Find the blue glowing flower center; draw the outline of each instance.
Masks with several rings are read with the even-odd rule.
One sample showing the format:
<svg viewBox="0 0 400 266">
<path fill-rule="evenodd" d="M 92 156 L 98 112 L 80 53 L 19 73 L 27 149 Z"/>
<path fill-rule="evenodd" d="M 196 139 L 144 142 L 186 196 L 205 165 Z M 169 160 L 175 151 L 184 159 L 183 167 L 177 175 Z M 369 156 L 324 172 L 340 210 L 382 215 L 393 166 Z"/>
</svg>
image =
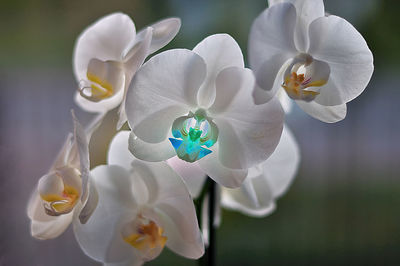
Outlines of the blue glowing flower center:
<svg viewBox="0 0 400 266">
<path fill-rule="evenodd" d="M 200 109 L 194 113 L 190 112 L 189 115 L 180 117 L 173 122 L 172 129 L 172 133 L 174 137 L 169 139 L 175 150 L 179 158 L 188 162 L 194 162 L 202 158 L 212 152 L 209 148 L 216 143 L 218 136 L 218 128 L 206 115 L 204 110 Z"/>
</svg>

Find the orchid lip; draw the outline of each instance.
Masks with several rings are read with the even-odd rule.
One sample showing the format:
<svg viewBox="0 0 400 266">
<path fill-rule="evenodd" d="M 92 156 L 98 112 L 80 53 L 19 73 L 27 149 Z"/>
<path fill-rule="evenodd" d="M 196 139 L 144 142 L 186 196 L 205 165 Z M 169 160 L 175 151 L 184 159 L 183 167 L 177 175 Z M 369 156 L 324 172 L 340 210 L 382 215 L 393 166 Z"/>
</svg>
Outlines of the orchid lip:
<svg viewBox="0 0 400 266">
<path fill-rule="evenodd" d="M 86 73 L 86 77 L 80 81 L 78 90 L 81 96 L 89 101 L 98 102 L 102 100 L 110 98 L 116 94 L 120 86 L 121 78 L 123 81 L 124 73 L 123 68 L 121 62 L 115 61 L 102 61 L 98 59 L 94 58 L 89 61 Z"/>
<path fill-rule="evenodd" d="M 284 80 L 282 86 L 285 90 L 290 98 L 297 100 L 302 100 L 308 102 L 313 101 L 320 93 L 320 88 L 328 82 L 330 71 L 329 65 L 324 62 L 316 60 L 311 56 L 307 54 L 300 54 L 294 58 L 292 62 L 287 68 L 284 76 Z"/>
<path fill-rule="evenodd" d="M 59 216 L 71 212 L 75 206 L 79 197 L 79 195 L 75 189 L 71 187 L 64 189 L 62 196 L 56 195 L 41 195 L 42 200 L 44 201 L 43 206 L 45 210 L 46 214 L 50 215 L 51 216 Z M 51 198 L 53 198 L 54 197 L 53 201 Z"/>
<path fill-rule="evenodd" d="M 209 148 L 213 146 L 216 142 L 218 137 L 218 129 L 214 122 L 207 115 L 204 109 L 198 109 L 195 113 L 191 112 L 186 116 L 179 117 L 173 122 L 172 129 L 172 135 L 175 137 L 169 139 L 176 152 L 178 157 L 183 160 L 189 162 L 194 162 L 213 152 Z"/>
<path fill-rule="evenodd" d="M 43 202 L 43 207 L 47 215 L 52 216 L 58 216 L 69 213 L 73 210 L 77 203 L 80 197 L 79 189 L 71 185 L 65 184 L 63 176 L 60 170 L 55 172 L 56 173 L 50 174 L 62 180 L 60 185 L 62 186 L 62 191 L 53 186 L 53 189 L 48 190 L 44 193 L 40 193 L 40 196 Z M 80 175 L 79 171 L 74 168 L 73 171 L 76 171 L 76 175 Z M 47 183 L 50 184 L 51 180 L 48 179 Z M 46 186 L 46 183 L 41 185 Z"/>
<path fill-rule="evenodd" d="M 162 251 L 165 245 L 168 238 L 163 235 L 165 230 L 152 220 L 146 218 L 141 215 L 137 215 L 136 219 L 126 224 L 122 229 L 121 233 L 123 240 L 134 248 L 138 250 L 143 253 L 145 257 L 149 257 L 150 258 Z"/>
<path fill-rule="evenodd" d="M 92 101 L 97 102 L 110 97 L 114 94 L 114 90 L 111 84 L 105 80 L 102 80 L 95 75 L 89 73 L 87 74 L 89 82 L 84 80 L 81 80 L 81 87 L 78 89 L 81 96 L 88 100 Z"/>
</svg>

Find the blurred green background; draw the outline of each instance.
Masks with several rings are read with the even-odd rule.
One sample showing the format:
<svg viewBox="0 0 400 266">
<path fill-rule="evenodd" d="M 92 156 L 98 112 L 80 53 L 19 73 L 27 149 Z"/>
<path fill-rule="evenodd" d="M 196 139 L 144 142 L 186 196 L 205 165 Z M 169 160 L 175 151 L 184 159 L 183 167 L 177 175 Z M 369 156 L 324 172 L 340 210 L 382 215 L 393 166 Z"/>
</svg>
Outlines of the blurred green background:
<svg viewBox="0 0 400 266">
<path fill-rule="evenodd" d="M 287 123 L 295 134 L 301 148 L 302 160 L 298 176 L 285 196 L 278 201 L 278 209 L 271 215 L 262 219 L 251 218 L 229 211 L 223 211 L 222 226 L 218 232 L 218 265 L 400 265 L 400 140 L 399 108 L 400 33 L 398 19 L 400 12 L 400 2 L 393 0 L 325 0 L 326 10 L 351 22 L 363 35 L 374 54 L 375 72 L 370 84 L 362 95 L 348 105 L 348 115 L 344 121 L 330 125 L 314 120 L 295 108 L 287 118 Z M 70 229 L 56 240 L 40 241 L 30 238 L 29 221 L 25 214 L 27 201 L 36 182 L 47 170 L 61 146 L 65 136 L 72 128 L 69 110 L 74 107 L 82 121 L 89 121 L 92 116 L 81 111 L 72 101 L 76 86 L 72 72 L 71 59 L 75 39 L 84 28 L 103 15 L 116 11 L 125 12 L 132 17 L 138 29 L 165 17 L 176 16 L 182 19 L 181 32 L 165 49 L 182 47 L 191 49 L 207 35 L 223 32 L 231 34 L 238 42 L 246 57 L 247 39 L 252 20 L 267 6 L 266 0 L 241 1 L 237 0 L 165 0 L 63 1 L 45 0 L 0 0 L 0 170 L 0 265 L 51 265 L 99 265 L 81 253 Z M 93 166 L 104 162 L 108 138 L 114 133 L 110 126 L 104 126 L 95 135 L 91 145 Z M 196 262 L 181 258 L 165 249 L 160 257 L 147 265 L 196 265 Z"/>
</svg>

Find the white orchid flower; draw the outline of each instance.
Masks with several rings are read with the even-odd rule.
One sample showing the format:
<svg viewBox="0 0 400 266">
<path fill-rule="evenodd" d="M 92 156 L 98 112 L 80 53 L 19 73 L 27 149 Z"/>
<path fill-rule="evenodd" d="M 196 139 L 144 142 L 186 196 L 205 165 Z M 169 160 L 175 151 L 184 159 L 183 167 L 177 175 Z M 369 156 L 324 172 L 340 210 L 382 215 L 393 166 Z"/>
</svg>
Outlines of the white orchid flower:
<svg viewBox="0 0 400 266">
<path fill-rule="evenodd" d="M 169 43 L 175 36 L 179 30 L 181 23 L 179 18 L 168 18 L 151 25 L 136 34 L 136 31 L 134 23 L 129 16 L 121 13 L 113 13 L 102 18 L 87 28 L 78 38 L 75 45 L 73 60 L 73 67 L 75 76 L 79 83 L 79 90 L 76 94 L 75 99 L 77 104 L 83 109 L 90 112 L 106 112 L 120 105 L 120 117 L 118 123 L 118 128 L 122 126 L 126 119 L 124 104 L 124 100 L 127 88 L 136 71 L 143 63 L 146 57 Z"/>
<path fill-rule="evenodd" d="M 275 201 L 285 193 L 296 175 L 300 159 L 299 148 L 290 130 L 285 126 L 283 130 L 281 139 L 273 154 L 265 161 L 249 169 L 248 174 L 245 180 L 239 188 L 232 189 L 224 187 L 218 187 L 215 205 L 215 211 L 213 225 L 218 228 L 221 223 L 221 207 L 232 210 L 238 211 L 246 215 L 254 217 L 263 217 L 268 215 L 274 211 L 276 207 Z M 194 198 L 198 197 L 206 179 L 205 173 L 201 169 L 195 168 L 191 168 L 181 160 L 173 158 L 168 160 L 169 165 L 180 175 L 185 182 L 191 194 Z M 208 234 L 209 230 L 209 198 L 207 194 L 202 205 L 202 228 L 204 243 L 208 245 L 209 238 Z M 126 155 L 126 151 L 121 153 Z M 117 153 L 116 149 L 113 153 Z M 127 133 L 124 137 L 127 138 Z"/>
<path fill-rule="evenodd" d="M 367 85 L 373 73 L 373 56 L 361 34 L 348 22 L 342 18 L 333 15 L 325 16 L 323 0 L 288 0 L 284 1 L 276 1 L 254 20 L 249 37 L 249 60 L 251 68 L 255 71 L 257 85 L 254 92 L 255 100 L 257 104 L 265 103 L 279 91 L 284 90 L 288 96 L 294 100 L 300 108 L 313 117 L 322 121 L 330 123 L 342 120 L 346 115 L 346 103 L 360 95 Z"/>
<path fill-rule="evenodd" d="M 278 143 L 282 131 L 284 114 L 279 102 L 275 99 L 264 105 L 255 105 L 252 98 L 252 90 L 255 80 L 251 70 L 245 68 L 241 51 L 235 40 L 227 34 L 217 34 L 206 38 L 191 51 L 184 49 L 174 49 L 159 54 L 151 58 L 139 69 L 128 91 L 126 101 L 126 112 L 132 131 L 129 146 L 130 150 L 137 158 L 147 161 L 162 161 L 177 156 L 182 160 L 191 164 L 191 168 L 199 168 L 218 183 L 231 188 L 240 186 L 246 176 L 249 168 L 267 159 Z"/>
<path fill-rule="evenodd" d="M 51 239 L 56 237 L 65 231 L 75 216 L 79 216 L 80 222 L 85 223 L 89 218 L 97 203 L 97 195 L 96 190 L 89 180 L 89 166 L 90 168 L 89 158 L 88 141 L 92 133 L 102 120 L 102 117 L 97 118 L 85 132 L 73 113 L 74 133 L 68 135 L 65 143 L 48 173 L 40 178 L 37 186 L 34 190 L 28 204 L 27 212 L 28 216 L 31 220 L 31 233 L 33 237 L 40 239 Z"/>
<path fill-rule="evenodd" d="M 99 203 L 90 220 L 85 225 L 74 221 L 74 232 L 78 242 L 85 253 L 90 257 L 107 265 L 141 265 L 145 262 L 156 258 L 166 246 L 176 253 L 187 258 L 196 259 L 202 256 L 204 252 L 204 246 L 199 229 L 193 202 L 185 185 L 178 175 L 164 162 L 152 163 L 140 161 L 134 158 L 127 148 L 129 131 L 122 131 L 116 135 L 110 146 L 108 157 L 108 162 L 115 165 L 99 166 L 90 172 L 98 191 L 99 197 Z"/>
</svg>

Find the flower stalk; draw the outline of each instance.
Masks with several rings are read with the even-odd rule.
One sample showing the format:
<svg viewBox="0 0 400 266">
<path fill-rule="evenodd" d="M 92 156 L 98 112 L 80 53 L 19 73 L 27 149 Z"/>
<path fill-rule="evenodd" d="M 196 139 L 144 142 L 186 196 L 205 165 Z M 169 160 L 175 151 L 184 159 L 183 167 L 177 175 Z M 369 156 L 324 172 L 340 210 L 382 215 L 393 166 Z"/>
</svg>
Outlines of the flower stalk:
<svg viewBox="0 0 400 266">
<path fill-rule="evenodd" d="M 215 266 L 216 250 L 216 228 L 214 223 L 215 219 L 216 210 L 217 190 L 217 186 L 214 180 L 213 180 L 207 176 L 207 179 L 199 196 L 194 202 L 195 202 L 196 209 L 199 223 L 203 220 L 202 213 L 202 208 L 207 207 L 204 204 L 205 196 L 208 195 L 207 221 L 206 221 L 208 229 L 207 231 L 208 235 L 208 244 L 205 248 L 205 254 L 199 260 L 199 266 Z M 200 228 L 203 230 L 205 228 Z"/>
<path fill-rule="evenodd" d="M 216 228 L 214 223 L 216 210 L 215 208 L 216 206 L 216 191 L 217 187 L 215 181 L 210 178 L 208 178 L 208 182 L 210 183 L 209 188 L 209 209 L 208 207 L 209 215 L 209 221 L 208 219 L 209 227 L 209 243 L 208 247 L 206 247 L 204 256 L 207 258 L 208 262 L 207 266 L 213 266 L 215 265 L 216 243 Z"/>
</svg>

